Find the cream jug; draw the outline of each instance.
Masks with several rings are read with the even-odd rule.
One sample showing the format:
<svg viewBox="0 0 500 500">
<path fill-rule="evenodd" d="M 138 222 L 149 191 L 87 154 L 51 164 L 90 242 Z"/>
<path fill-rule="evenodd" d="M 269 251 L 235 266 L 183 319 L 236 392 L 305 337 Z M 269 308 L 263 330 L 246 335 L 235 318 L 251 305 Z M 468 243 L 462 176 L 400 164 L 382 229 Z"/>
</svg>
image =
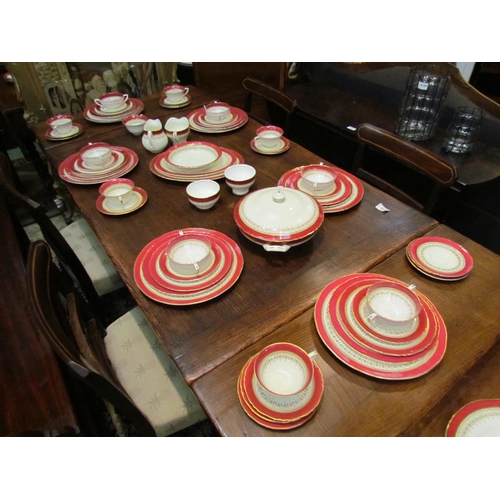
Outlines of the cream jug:
<svg viewBox="0 0 500 500">
<path fill-rule="evenodd" d="M 145 148 L 149 151 L 153 153 L 159 153 L 163 151 L 166 147 L 168 143 L 168 137 L 163 130 L 162 124 L 159 119 L 150 119 L 145 122 L 144 128 L 144 132 L 142 138 L 142 143 Z"/>
<path fill-rule="evenodd" d="M 184 117 L 180 118 L 172 117 L 167 120 L 165 125 L 165 129 L 168 137 L 172 142 L 174 144 L 185 142 L 187 139 L 190 131 L 189 122 L 188 118 Z"/>
</svg>

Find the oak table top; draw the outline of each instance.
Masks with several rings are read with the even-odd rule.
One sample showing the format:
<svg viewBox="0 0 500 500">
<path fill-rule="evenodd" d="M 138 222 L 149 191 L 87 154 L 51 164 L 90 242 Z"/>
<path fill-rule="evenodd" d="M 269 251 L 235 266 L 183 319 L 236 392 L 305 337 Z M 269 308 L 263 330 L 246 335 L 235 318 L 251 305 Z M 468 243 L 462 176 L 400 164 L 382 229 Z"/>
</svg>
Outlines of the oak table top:
<svg viewBox="0 0 500 500">
<path fill-rule="evenodd" d="M 316 330 L 312 307 L 195 382 L 193 388 L 223 436 L 363 436 L 444 435 L 447 422 L 466 400 L 462 398 L 449 407 L 443 401 L 451 400 L 444 396 L 455 384 L 459 392 L 463 377 L 476 365 L 482 365 L 482 356 L 494 345 L 499 332 L 500 321 L 498 276 L 500 272 L 500 257 L 444 225 L 440 225 L 427 234 L 448 238 L 465 246 L 474 259 L 474 268 L 466 279 L 454 282 L 438 281 L 427 277 L 415 270 L 408 262 L 404 248 L 369 270 L 416 285 L 417 289 L 433 302 L 444 320 L 448 335 L 447 349 L 441 362 L 427 374 L 412 380 L 402 381 L 380 380 L 360 373 L 344 365 L 325 347 Z M 318 351 L 316 360 L 323 374 L 325 385 L 323 398 L 314 417 L 298 429 L 287 431 L 272 431 L 259 426 L 246 416 L 238 400 L 236 389 L 238 374 L 247 360 L 267 345 L 279 341 L 295 343 L 308 352 Z M 425 415 L 435 405 L 434 421 L 425 421 Z M 468 396 L 472 398 L 474 379 L 468 379 Z M 439 425 L 437 429 L 432 425 L 439 416 Z M 480 394 L 492 394 L 490 382 L 489 393 L 485 390 Z M 490 365 L 496 364 L 498 372 L 498 362 L 490 361 Z"/>
<path fill-rule="evenodd" d="M 268 253 L 260 246 L 247 240 L 238 230 L 233 214 L 238 199 L 221 180 L 221 198 L 211 210 L 201 211 L 189 204 L 185 191 L 186 184 L 157 178 L 149 169 L 149 163 L 156 156 L 143 148 L 140 137 L 134 137 L 123 127 L 100 134 L 99 140 L 133 149 L 139 156 L 139 165 L 126 176 L 148 193 L 148 202 L 136 212 L 119 217 L 103 215 L 95 208 L 99 185 L 84 186 L 67 184 L 68 191 L 95 232 L 128 287 L 186 380 L 190 384 L 311 307 L 319 291 L 333 279 L 347 273 L 366 271 L 403 247 L 415 237 L 424 234 L 437 225 L 436 221 L 364 183 L 364 197 L 359 205 L 343 213 L 327 214 L 321 228 L 311 240 L 284 253 Z M 136 257 L 149 242 L 166 232 L 190 227 L 201 227 L 225 233 L 240 246 L 244 259 L 244 267 L 240 278 L 232 288 L 216 299 L 194 306 L 171 306 L 157 303 L 144 296 L 134 282 L 133 268 Z M 295 143 L 282 155 L 261 155 L 251 150 L 250 143 L 259 124 L 251 119 L 242 129 L 221 134 L 203 134 L 192 131 L 189 140 L 206 141 L 235 150 L 243 156 L 245 162 L 257 168 L 257 179 L 251 191 L 276 185 L 282 174 L 295 167 L 319 162 L 323 160 Z M 78 151 L 85 142 L 82 138 L 47 150 L 47 156 L 55 168 L 69 155 Z M 374 207 L 381 202 L 391 211 L 384 213 Z M 179 110 L 174 116 L 185 116 L 185 111 Z"/>
</svg>

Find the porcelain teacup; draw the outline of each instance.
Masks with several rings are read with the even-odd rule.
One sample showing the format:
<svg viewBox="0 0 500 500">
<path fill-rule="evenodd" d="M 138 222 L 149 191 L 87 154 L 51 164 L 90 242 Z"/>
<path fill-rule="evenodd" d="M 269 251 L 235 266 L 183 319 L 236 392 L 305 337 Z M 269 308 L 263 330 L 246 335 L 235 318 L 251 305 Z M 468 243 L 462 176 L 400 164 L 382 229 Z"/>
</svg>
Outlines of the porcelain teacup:
<svg viewBox="0 0 500 500">
<path fill-rule="evenodd" d="M 164 88 L 163 90 L 166 96 L 167 101 L 174 103 L 180 102 L 189 92 L 189 88 L 179 85 L 171 85 Z"/>
<path fill-rule="evenodd" d="M 265 149 L 271 149 L 277 146 L 281 137 L 283 136 L 283 130 L 282 128 L 270 125 L 272 126 L 264 126 L 257 129 L 256 134 L 255 140 L 257 147 Z"/>
<path fill-rule="evenodd" d="M 116 207 L 122 207 L 131 200 L 134 186 L 134 182 L 129 179 L 123 178 L 109 180 L 101 185 L 99 189 L 100 194 L 105 197 L 106 202 Z"/>
<path fill-rule="evenodd" d="M 71 132 L 73 125 L 73 116 L 69 114 L 62 114 L 60 115 L 56 115 L 48 119 L 46 122 L 52 129 L 52 131 L 58 135 L 63 136 Z"/>
<path fill-rule="evenodd" d="M 138 136 L 142 134 L 144 130 L 144 125 L 148 119 L 145 115 L 139 114 L 134 114 L 126 117 L 122 120 L 122 124 L 126 127 L 129 132 L 136 136 Z"/>
<path fill-rule="evenodd" d="M 327 171 L 321 168 L 307 167 L 301 170 L 301 179 L 306 190 L 315 195 L 320 195 L 332 191 L 335 185 L 336 174 L 332 171 Z"/>
<path fill-rule="evenodd" d="M 226 183 L 232 189 L 233 193 L 240 196 L 247 194 L 250 188 L 255 183 L 256 172 L 255 168 L 246 164 L 238 164 L 226 168 L 224 172 Z"/>
<path fill-rule="evenodd" d="M 128 95 L 116 92 L 104 93 L 100 98 L 94 100 L 95 103 L 103 109 L 106 110 L 112 111 L 116 110 L 126 103 L 128 99 Z"/>
</svg>

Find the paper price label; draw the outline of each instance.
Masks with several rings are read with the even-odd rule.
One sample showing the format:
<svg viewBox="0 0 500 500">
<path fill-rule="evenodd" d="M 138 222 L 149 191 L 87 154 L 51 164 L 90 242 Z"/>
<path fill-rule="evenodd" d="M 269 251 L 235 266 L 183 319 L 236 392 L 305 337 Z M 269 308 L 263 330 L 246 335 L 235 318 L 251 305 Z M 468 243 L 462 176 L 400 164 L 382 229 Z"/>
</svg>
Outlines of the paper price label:
<svg viewBox="0 0 500 500">
<path fill-rule="evenodd" d="M 421 80 L 418 84 L 418 89 L 423 90 L 427 90 L 429 85 L 427 82 L 422 82 Z"/>
</svg>

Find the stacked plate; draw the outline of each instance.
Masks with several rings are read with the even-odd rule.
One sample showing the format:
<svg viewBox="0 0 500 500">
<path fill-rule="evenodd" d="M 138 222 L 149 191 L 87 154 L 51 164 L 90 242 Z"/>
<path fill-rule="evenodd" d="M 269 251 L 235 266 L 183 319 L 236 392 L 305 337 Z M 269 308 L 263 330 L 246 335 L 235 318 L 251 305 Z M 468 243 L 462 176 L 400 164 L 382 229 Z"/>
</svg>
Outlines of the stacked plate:
<svg viewBox="0 0 500 500">
<path fill-rule="evenodd" d="M 50 128 L 45 132 L 45 138 L 52 141 L 62 141 L 66 140 L 71 139 L 80 135 L 83 131 L 83 126 L 77 123 L 73 123 L 72 127 L 70 131 L 66 133 L 62 133 L 57 131 Z"/>
<path fill-rule="evenodd" d="M 446 437 L 500 437 L 500 399 L 485 399 L 471 402 L 460 409 L 452 418 L 448 424 L 446 431 Z"/>
<path fill-rule="evenodd" d="M 99 184 L 111 179 L 121 177 L 130 172 L 138 164 L 138 155 L 132 150 L 126 147 L 114 146 L 109 146 L 112 155 L 112 159 L 98 170 L 85 164 L 79 153 L 75 153 L 64 160 L 59 166 L 58 171 L 59 177 L 69 183 L 86 185 L 87 184 Z"/>
<path fill-rule="evenodd" d="M 139 99 L 129 98 L 124 105 L 110 111 L 100 107 L 95 103 L 90 104 L 83 112 L 84 117 L 89 121 L 97 123 L 106 123 L 104 124 L 120 122 L 127 116 L 134 114 L 140 114 L 144 108 L 144 104 Z"/>
<path fill-rule="evenodd" d="M 364 273 L 347 275 L 332 282 L 322 291 L 316 303 L 314 315 L 318 334 L 329 350 L 340 360 L 350 367 L 360 372 L 380 379 L 395 380 L 413 379 L 422 376 L 434 368 L 443 358 L 447 343 L 447 331 L 442 317 L 429 299 L 417 291 L 412 291 L 417 297 L 421 307 L 417 317 L 407 324 L 400 326 L 388 325 L 372 319 L 366 298 L 368 288 L 377 283 L 397 283 L 406 287 L 407 285 L 393 278 L 378 274 Z"/>
<path fill-rule="evenodd" d="M 309 360 L 311 372 L 305 374 L 300 371 L 300 362 L 293 353 L 302 351 L 302 356 L 307 357 L 306 353 L 292 344 L 280 343 L 269 346 L 258 354 L 250 358 L 241 371 L 238 379 L 237 390 L 239 400 L 246 414 L 259 425 L 274 430 L 289 430 L 300 426 L 312 418 L 321 400 L 324 388 L 323 376 L 315 361 Z M 304 381 L 303 389 L 289 396 L 277 395 L 273 390 L 289 389 L 297 384 L 301 385 Z M 263 355 L 266 355 L 265 366 L 259 377 L 258 371 Z M 271 387 L 270 391 L 265 387 Z"/>
<path fill-rule="evenodd" d="M 192 112 L 187 116 L 190 124 L 190 128 L 196 131 L 204 133 L 221 133 L 235 130 L 240 128 L 246 124 L 248 120 L 248 116 L 246 112 L 238 108 L 230 107 L 230 113 L 227 118 L 220 122 L 215 123 L 207 120 L 205 108 L 201 108 Z"/>
<path fill-rule="evenodd" d="M 192 99 L 192 97 L 188 94 L 187 94 L 180 100 L 175 102 L 170 100 L 164 95 L 160 98 L 159 103 L 161 107 L 169 109 L 175 109 L 184 107 L 190 104 Z"/>
<path fill-rule="evenodd" d="M 473 267 L 473 259 L 467 250 L 462 246 L 446 238 L 434 237 L 422 237 L 413 241 L 407 246 L 406 253 L 409 262 L 418 270 L 427 276 L 444 281 L 454 281 L 463 279 L 469 275 Z"/>
<path fill-rule="evenodd" d="M 279 180 L 278 185 L 302 191 L 316 198 L 323 208 L 324 213 L 333 213 L 345 211 L 357 205 L 362 199 L 364 192 L 363 186 L 357 177 L 337 167 L 320 164 L 297 167 L 285 173 Z M 335 175 L 333 187 L 329 190 L 320 194 L 316 193 L 305 184 L 302 178 L 302 170 L 312 168 L 318 170 L 322 170 L 327 174 L 331 174 Z"/>
<path fill-rule="evenodd" d="M 150 163 L 150 169 L 152 173 L 162 178 L 175 181 L 186 182 L 192 182 L 196 180 L 207 179 L 215 180 L 224 178 L 224 171 L 227 167 L 244 162 L 243 157 L 238 153 L 230 149 L 218 146 L 222 153 L 219 159 L 212 164 L 206 170 L 199 172 L 187 173 L 185 169 L 182 169 L 168 161 L 169 154 L 168 150 L 154 157 Z"/>
<path fill-rule="evenodd" d="M 160 303 L 179 306 L 196 304 L 208 301 L 222 294 L 234 285 L 242 272 L 244 261 L 240 248 L 233 240 L 222 233 L 212 230 L 200 228 L 187 228 L 169 232 L 157 238 L 144 247 L 136 259 L 134 266 L 134 279 L 140 290 L 148 297 Z M 198 272 L 192 273 L 184 271 L 182 267 L 190 266 L 189 258 L 199 258 L 200 250 L 209 246 L 207 254 L 203 256 L 203 266 Z M 173 249 L 177 254 L 172 254 L 172 244 L 177 242 L 181 237 L 180 247 Z M 184 260 L 179 266 L 175 256 L 181 254 L 177 259 Z"/>
</svg>

